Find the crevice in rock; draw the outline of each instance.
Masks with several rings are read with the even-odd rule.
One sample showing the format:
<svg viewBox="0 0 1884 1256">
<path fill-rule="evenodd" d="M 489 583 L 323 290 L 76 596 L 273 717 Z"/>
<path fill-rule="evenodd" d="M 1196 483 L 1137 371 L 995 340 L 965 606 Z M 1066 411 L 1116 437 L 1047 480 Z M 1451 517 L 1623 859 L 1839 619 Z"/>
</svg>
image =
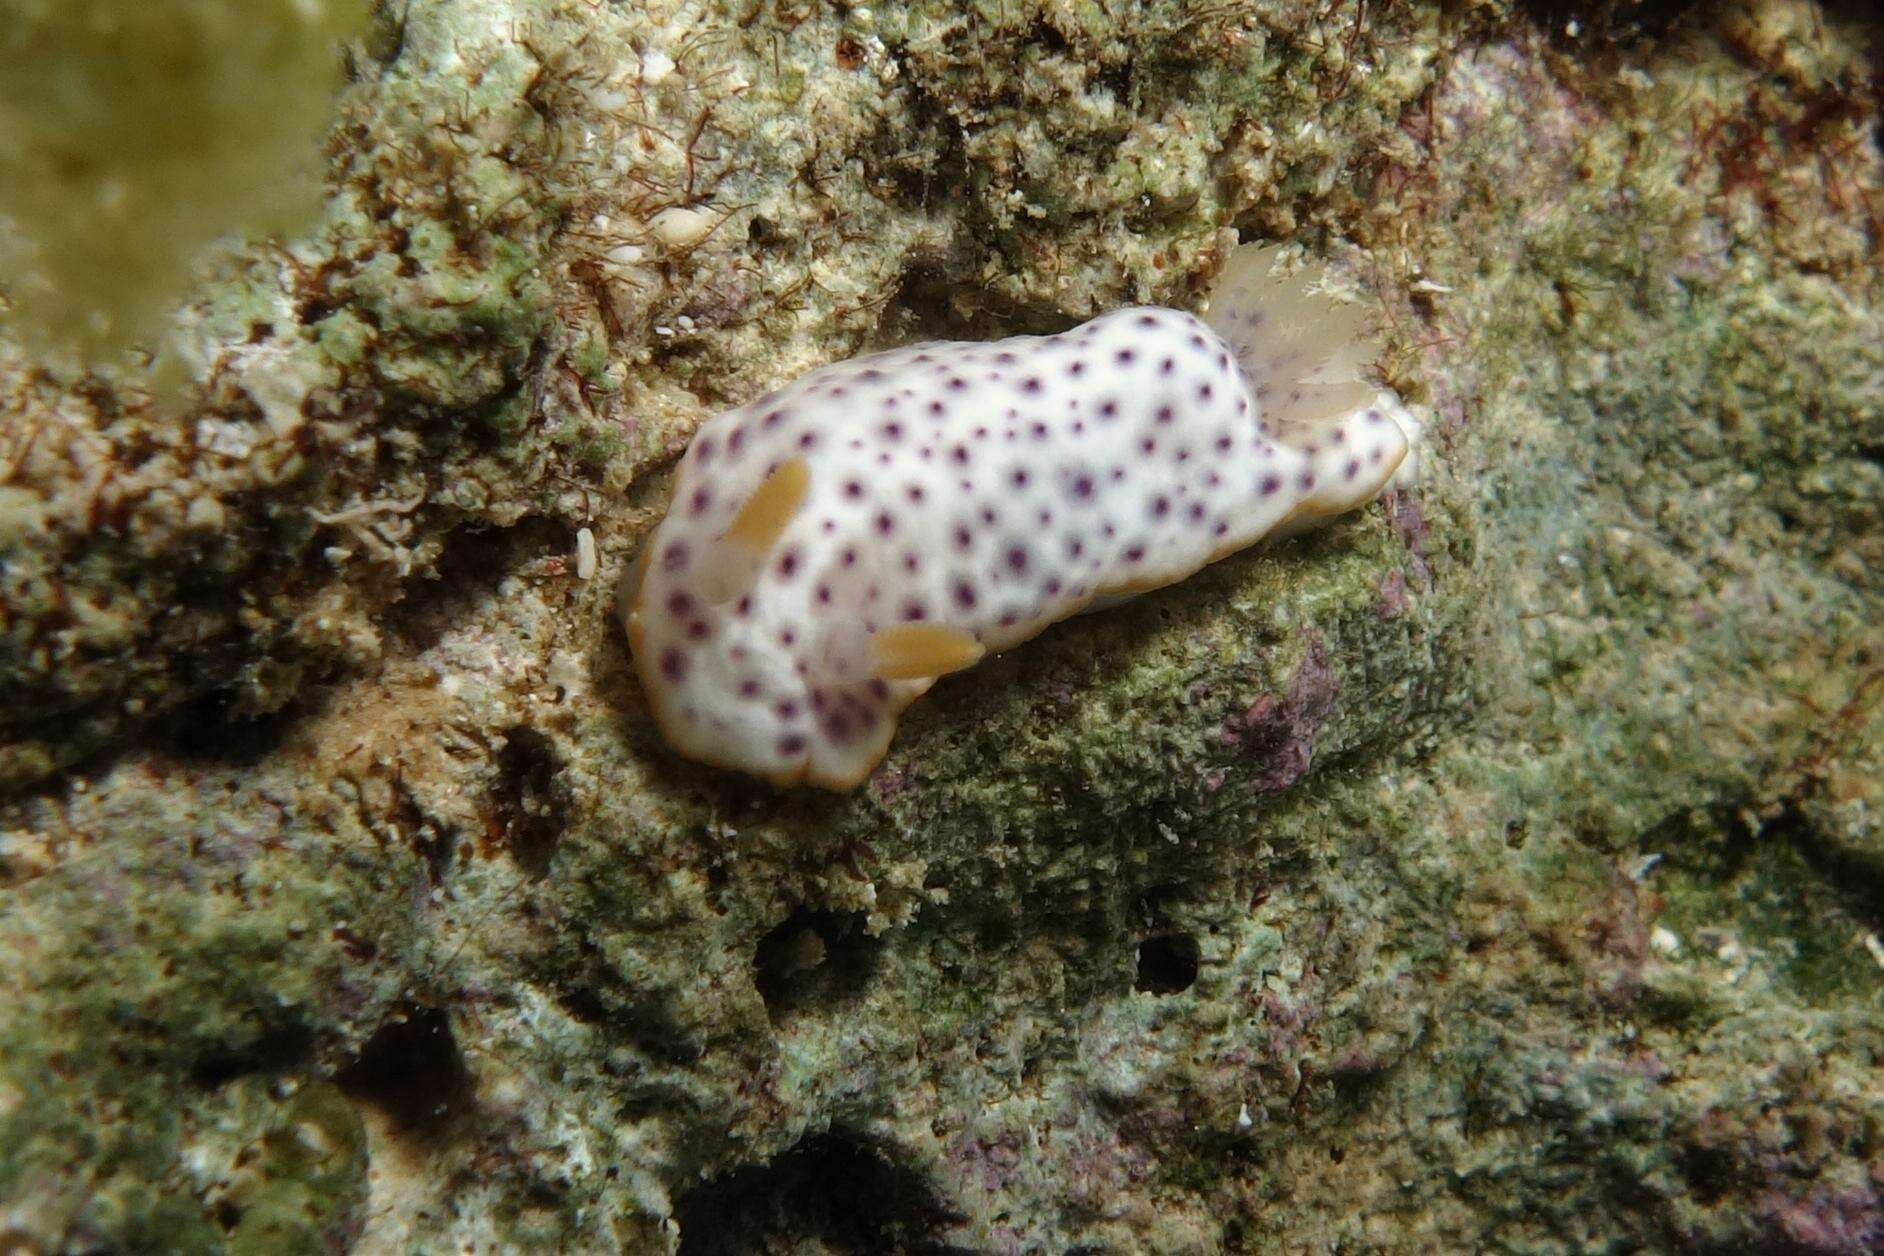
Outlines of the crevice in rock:
<svg viewBox="0 0 1884 1256">
<path fill-rule="evenodd" d="M 763 1251 L 809 1250 L 858 1256 L 947 1256 L 967 1251 L 940 1238 L 956 1216 L 912 1169 L 896 1164 L 882 1151 L 842 1131 L 811 1136 L 763 1165 L 738 1168 L 706 1181 L 680 1198 L 675 1211 L 682 1256 L 740 1256 Z"/>
<path fill-rule="evenodd" d="M 568 798 L 557 778 L 562 766 L 553 742 L 546 735 L 525 727 L 517 727 L 506 733 L 506 744 L 497 761 L 498 774 L 493 789 L 493 804 L 506 851 L 531 878 L 546 876 L 567 823 Z"/>
<path fill-rule="evenodd" d="M 761 938 L 754 953 L 755 984 L 775 1025 L 799 1012 L 834 1009 L 859 998 L 873 975 L 880 957 L 881 941 L 866 934 L 862 912 L 844 914 L 801 908 Z"/>
<path fill-rule="evenodd" d="M 431 579 L 408 581 L 404 598 L 389 608 L 384 616 L 387 630 L 417 652 L 432 647 L 454 626 L 480 618 L 487 603 L 494 600 L 503 581 L 525 563 L 549 555 L 573 554 L 574 539 L 568 528 L 553 519 L 531 518 L 503 527 L 467 523 L 446 536 Z"/>
<path fill-rule="evenodd" d="M 1134 988 L 1139 991 L 1159 995 L 1179 993 L 1193 985 L 1199 973 L 1200 949 L 1195 936 L 1187 932 L 1166 932 L 1146 937 L 1138 946 Z"/>
<path fill-rule="evenodd" d="M 472 1079 L 443 1008 L 409 1003 L 393 1014 L 362 1048 L 355 1060 L 336 1075 L 335 1081 L 349 1097 L 380 1110 L 401 1131 L 420 1138 L 438 1133 L 453 1117 L 468 1110 L 473 1102 Z"/>
<path fill-rule="evenodd" d="M 190 1070 L 191 1081 L 206 1089 L 216 1089 L 242 1076 L 257 1073 L 278 1073 L 292 1070 L 308 1058 L 313 1049 L 313 1035 L 306 1025 L 292 1023 L 267 1028 L 251 1041 L 201 1057 Z"/>
</svg>

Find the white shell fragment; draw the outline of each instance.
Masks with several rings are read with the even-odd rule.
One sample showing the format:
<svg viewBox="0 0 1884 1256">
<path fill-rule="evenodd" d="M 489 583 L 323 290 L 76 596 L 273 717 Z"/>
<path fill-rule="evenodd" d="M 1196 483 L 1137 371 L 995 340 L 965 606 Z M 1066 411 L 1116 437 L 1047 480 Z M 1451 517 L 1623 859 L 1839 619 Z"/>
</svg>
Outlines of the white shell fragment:
<svg viewBox="0 0 1884 1256">
<path fill-rule="evenodd" d="M 682 755 L 785 783 L 854 788 L 885 754 L 899 713 L 940 677 L 1021 642 L 1093 603 L 1163 586 L 1267 536 L 1301 529 L 1372 500 L 1400 468 L 1417 427 L 1395 397 L 1362 380 L 1357 316 L 1308 291 L 1307 277 L 1275 275 L 1273 249 L 1239 248 L 1214 291 L 1209 322 L 1166 308 L 1123 308 L 1059 335 L 979 343 L 929 343 L 832 364 L 703 424 L 680 465 L 673 503 L 623 590 L 623 613 L 638 672 L 663 733 Z"/>
<path fill-rule="evenodd" d="M 576 574 L 579 579 L 586 581 L 594 577 L 598 564 L 598 554 L 595 539 L 591 529 L 585 527 L 578 530 L 576 538 Z"/>
</svg>

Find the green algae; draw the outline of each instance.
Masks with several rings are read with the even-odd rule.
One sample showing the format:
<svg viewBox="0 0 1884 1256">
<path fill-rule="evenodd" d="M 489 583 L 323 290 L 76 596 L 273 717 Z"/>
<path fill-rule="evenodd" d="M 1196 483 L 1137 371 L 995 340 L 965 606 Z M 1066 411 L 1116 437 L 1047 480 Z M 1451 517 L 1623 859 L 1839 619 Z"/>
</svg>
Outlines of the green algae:
<svg viewBox="0 0 1884 1256">
<path fill-rule="evenodd" d="M 97 355 L 154 338 L 161 316 L 187 295 L 186 281 L 204 247 L 225 233 L 251 237 L 299 230 L 317 214 L 321 198 L 319 152 L 340 78 L 342 41 L 364 27 L 366 0 L 248 3 L 202 0 L 156 5 L 110 0 L 30 0 L 10 6 L 0 33 L 0 281 L 34 342 Z"/>
</svg>

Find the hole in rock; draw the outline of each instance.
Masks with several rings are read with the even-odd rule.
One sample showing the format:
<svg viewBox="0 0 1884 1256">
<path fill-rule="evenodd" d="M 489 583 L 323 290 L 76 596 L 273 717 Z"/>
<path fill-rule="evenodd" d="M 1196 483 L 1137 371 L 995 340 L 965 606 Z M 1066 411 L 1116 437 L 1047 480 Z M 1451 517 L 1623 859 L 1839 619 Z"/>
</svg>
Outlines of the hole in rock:
<svg viewBox="0 0 1884 1256">
<path fill-rule="evenodd" d="M 506 745 L 498 760 L 498 778 L 493 789 L 493 802 L 503 842 L 513 859 L 530 877 L 546 876 L 566 823 L 566 796 L 557 779 L 561 764 L 551 739 L 532 729 L 520 727 L 508 731 Z"/>
<path fill-rule="evenodd" d="M 529 518 L 505 527 L 469 524 L 454 529 L 445 539 L 431 580 L 409 580 L 404 598 L 389 609 L 385 617 L 391 630 L 416 649 L 425 650 L 436 644 L 450 629 L 478 618 L 480 610 L 495 599 L 503 580 L 533 560 L 551 556 L 573 556 L 574 536 L 563 524 L 543 518 Z"/>
<path fill-rule="evenodd" d="M 214 1089 L 247 1074 L 266 1072 L 284 1072 L 298 1065 L 313 1049 L 313 1035 L 305 1025 L 289 1024 L 269 1028 L 247 1043 L 208 1055 L 198 1061 L 191 1072 L 191 1079 L 204 1088 Z"/>
<path fill-rule="evenodd" d="M 842 913 L 801 908 L 765 935 L 757 945 L 755 956 L 755 983 L 774 1023 L 800 1011 L 834 1008 L 859 996 L 875 970 L 881 947 L 880 941 L 865 933 L 865 918 L 862 912 Z"/>
<path fill-rule="evenodd" d="M 364 1046 L 356 1059 L 335 1077 L 342 1090 L 352 1098 L 380 1109 L 403 1131 L 422 1134 L 435 1131 L 452 1116 L 469 1108 L 472 1095 L 472 1081 L 443 1009 L 409 1004 L 387 1021 Z"/>
<path fill-rule="evenodd" d="M 946 1256 L 967 1251 L 937 1237 L 954 1218 L 917 1174 L 886 1159 L 879 1151 L 835 1132 L 811 1137 L 761 1166 L 745 1166 L 709 1180 L 680 1198 L 675 1211 L 681 1256 L 745 1256 L 757 1252 L 808 1251 L 859 1256 L 895 1253 L 910 1256 Z"/>
<path fill-rule="evenodd" d="M 1140 943 L 1138 950 L 1135 990 L 1160 995 L 1176 993 L 1189 988 L 1195 982 L 1199 969 L 1199 947 L 1194 935 L 1179 932 L 1153 935 Z"/>
</svg>

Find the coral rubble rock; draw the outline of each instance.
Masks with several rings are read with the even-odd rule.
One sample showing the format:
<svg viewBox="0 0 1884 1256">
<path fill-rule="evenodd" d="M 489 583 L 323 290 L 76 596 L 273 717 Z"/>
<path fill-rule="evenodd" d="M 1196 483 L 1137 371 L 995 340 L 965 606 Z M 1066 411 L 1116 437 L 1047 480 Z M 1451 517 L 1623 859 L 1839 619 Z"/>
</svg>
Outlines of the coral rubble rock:
<svg viewBox="0 0 1884 1256">
<path fill-rule="evenodd" d="M 1264 4 L 789 6 L 578 0 L 415 0 L 382 5 L 338 107 L 322 221 L 202 284 L 167 360 L 190 383 L 160 406 L 139 376 L 55 369 L 0 333 L 0 1059 L 0 1244 L 18 1250 L 1141 1251 L 1693 1249 L 1863 1253 L 1884 1241 L 1877 934 L 1884 376 L 1874 24 L 1853 5 L 1603 6 Z M 783 793 L 665 755 L 612 614 L 613 589 L 661 511 L 694 427 L 819 363 L 918 341 L 1057 332 L 1124 304 L 1196 308 L 1234 230 L 1309 247 L 1379 315 L 1385 381 L 1436 416 L 1422 482 L 1314 535 L 1214 564 L 1180 585 L 1062 625 L 932 691 L 855 794 Z"/>
</svg>

